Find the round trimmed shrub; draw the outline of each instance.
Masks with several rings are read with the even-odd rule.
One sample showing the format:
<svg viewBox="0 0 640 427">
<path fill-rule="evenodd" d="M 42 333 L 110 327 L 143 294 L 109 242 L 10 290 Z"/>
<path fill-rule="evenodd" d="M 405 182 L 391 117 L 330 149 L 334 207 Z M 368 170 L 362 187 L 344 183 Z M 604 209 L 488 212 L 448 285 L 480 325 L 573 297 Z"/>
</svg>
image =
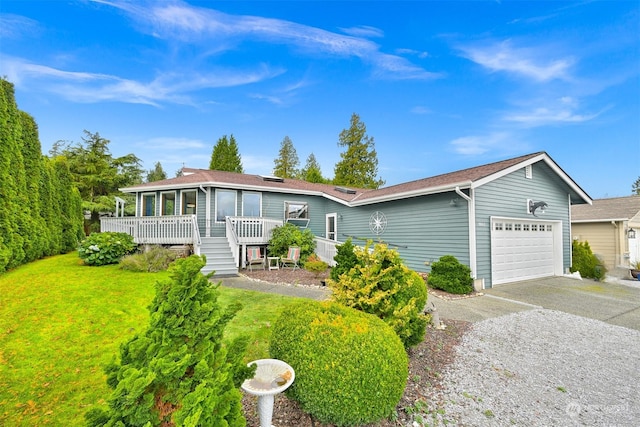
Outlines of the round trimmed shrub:
<svg viewBox="0 0 640 427">
<path fill-rule="evenodd" d="M 404 391 L 408 374 L 408 358 L 402 343 L 391 327 L 375 316 L 331 302 L 304 301 L 285 309 L 273 327 L 270 345 L 270 356 L 291 364 L 297 376 L 294 383 L 287 391 L 288 396 L 299 402 L 303 410 L 321 422 L 344 426 L 372 423 L 392 415 Z"/>
<path fill-rule="evenodd" d="M 98 266 L 118 263 L 125 255 L 133 253 L 137 248 L 132 236 L 126 233 L 112 232 L 104 232 L 100 233 L 93 233 L 81 242 L 78 249 L 79 256 L 87 265 Z"/>
<path fill-rule="evenodd" d="M 428 277 L 428 284 L 434 288 L 439 289 L 454 294 L 470 294 L 473 290 L 473 279 L 471 276 L 471 271 L 469 267 L 460 263 L 453 255 L 445 255 L 432 265 L 431 272 Z"/>
</svg>

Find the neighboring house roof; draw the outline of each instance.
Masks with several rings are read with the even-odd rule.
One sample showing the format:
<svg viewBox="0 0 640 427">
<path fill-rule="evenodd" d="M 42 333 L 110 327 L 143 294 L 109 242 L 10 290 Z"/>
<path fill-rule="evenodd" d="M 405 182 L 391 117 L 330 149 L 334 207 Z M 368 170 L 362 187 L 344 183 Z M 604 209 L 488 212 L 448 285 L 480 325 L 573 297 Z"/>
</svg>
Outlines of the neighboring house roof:
<svg viewBox="0 0 640 427">
<path fill-rule="evenodd" d="M 640 195 L 632 195 L 634 196 L 600 199 L 593 200 L 593 205 L 576 205 L 571 207 L 572 223 L 589 222 L 629 221 L 635 218 L 640 221 Z"/>
<path fill-rule="evenodd" d="M 221 188 L 229 188 L 259 191 L 271 191 L 297 194 L 320 195 L 351 206 L 363 205 L 463 189 L 475 188 L 529 165 L 543 161 L 551 168 L 572 191 L 572 201 L 579 203 L 591 203 L 591 198 L 544 152 L 538 152 L 506 160 L 400 184 L 378 189 L 369 189 L 347 188 L 333 185 L 312 183 L 298 180 L 202 169 L 183 168 L 183 176 L 165 180 L 142 184 L 121 189 L 121 191 L 130 193 L 185 188 L 198 188 L 205 185 Z"/>
</svg>

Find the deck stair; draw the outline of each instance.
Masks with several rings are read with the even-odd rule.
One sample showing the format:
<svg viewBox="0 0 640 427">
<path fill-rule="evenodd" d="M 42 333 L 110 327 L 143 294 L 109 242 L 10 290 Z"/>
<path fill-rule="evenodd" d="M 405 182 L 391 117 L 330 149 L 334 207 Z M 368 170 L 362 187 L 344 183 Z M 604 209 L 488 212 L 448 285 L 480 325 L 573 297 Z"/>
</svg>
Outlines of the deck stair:
<svg viewBox="0 0 640 427">
<path fill-rule="evenodd" d="M 214 277 L 219 276 L 223 276 L 238 275 L 238 269 L 236 265 L 227 239 L 223 237 L 203 237 L 201 239 L 200 254 L 206 256 L 206 264 L 201 271 L 205 274 L 215 271 Z"/>
</svg>

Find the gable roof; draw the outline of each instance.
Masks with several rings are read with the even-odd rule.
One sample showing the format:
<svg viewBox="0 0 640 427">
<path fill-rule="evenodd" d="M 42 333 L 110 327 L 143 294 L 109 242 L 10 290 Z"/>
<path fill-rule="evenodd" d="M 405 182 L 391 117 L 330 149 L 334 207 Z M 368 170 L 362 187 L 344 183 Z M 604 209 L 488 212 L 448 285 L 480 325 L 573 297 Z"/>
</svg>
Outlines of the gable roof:
<svg viewBox="0 0 640 427">
<path fill-rule="evenodd" d="M 622 221 L 627 221 L 637 217 L 640 221 L 640 195 L 632 195 L 634 196 L 600 199 L 593 200 L 593 205 L 576 205 L 571 207 L 572 222 L 599 222 Z"/>
<path fill-rule="evenodd" d="M 254 191 L 270 191 L 294 194 L 323 196 L 338 202 L 351 206 L 371 204 L 425 195 L 478 187 L 536 162 L 543 161 L 550 167 L 571 190 L 572 200 L 578 203 L 591 203 L 591 198 L 544 152 L 538 152 L 510 159 L 386 187 L 375 189 L 346 188 L 333 185 L 313 183 L 292 179 L 273 180 L 274 177 L 201 169 L 183 168 L 184 176 L 139 185 L 121 189 L 121 191 L 130 193 L 185 188 L 198 188 L 206 186 Z"/>
</svg>

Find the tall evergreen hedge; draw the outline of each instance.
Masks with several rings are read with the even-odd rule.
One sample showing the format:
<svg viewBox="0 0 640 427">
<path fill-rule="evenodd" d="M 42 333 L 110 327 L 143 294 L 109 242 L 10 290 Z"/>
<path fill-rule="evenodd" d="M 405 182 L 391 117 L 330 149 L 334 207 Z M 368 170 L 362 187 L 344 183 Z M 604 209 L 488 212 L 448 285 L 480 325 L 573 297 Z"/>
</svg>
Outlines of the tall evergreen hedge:
<svg viewBox="0 0 640 427">
<path fill-rule="evenodd" d="M 9 269 L 45 256 L 68 252 L 75 249 L 83 235 L 81 201 L 80 196 L 71 181 L 68 166 L 62 161 L 43 156 L 36 123 L 32 116 L 18 109 L 15 99 L 13 84 L 4 79 L 0 79 L 0 190 L 0 273 Z"/>
</svg>

